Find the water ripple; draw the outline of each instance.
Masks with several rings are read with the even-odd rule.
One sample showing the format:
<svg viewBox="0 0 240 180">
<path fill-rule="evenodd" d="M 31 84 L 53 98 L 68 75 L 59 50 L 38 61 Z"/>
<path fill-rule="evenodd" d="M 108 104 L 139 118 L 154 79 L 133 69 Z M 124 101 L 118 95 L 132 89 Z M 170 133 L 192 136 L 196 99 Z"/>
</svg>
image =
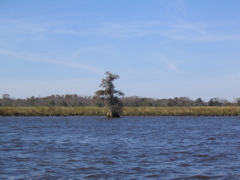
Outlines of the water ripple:
<svg viewBox="0 0 240 180">
<path fill-rule="evenodd" d="M 3 128 L 0 128 L 0 179 L 67 179 L 177 179 L 240 179 L 240 157 L 239 153 L 240 147 L 240 124 L 239 117 L 124 117 L 120 119 L 106 119 L 101 117 L 0 117 L 0 121 Z"/>
</svg>

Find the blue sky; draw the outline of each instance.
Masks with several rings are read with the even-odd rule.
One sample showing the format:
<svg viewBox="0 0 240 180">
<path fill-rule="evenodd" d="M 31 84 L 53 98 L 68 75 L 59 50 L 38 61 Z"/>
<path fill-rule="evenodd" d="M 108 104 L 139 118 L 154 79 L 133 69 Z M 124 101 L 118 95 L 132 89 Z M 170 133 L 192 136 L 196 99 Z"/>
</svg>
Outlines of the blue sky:
<svg viewBox="0 0 240 180">
<path fill-rule="evenodd" d="M 240 96 L 240 0 L 121 0 L 34 0 L 0 0 L 0 61 L 1 65 L 0 78 L 0 95 L 7 93 L 16 98 L 24 98 L 34 96 L 45 96 L 53 94 L 74 94 L 92 96 L 105 76 L 104 72 L 109 71 L 121 77 L 115 83 L 116 89 L 121 90 L 128 96 L 135 96 L 158 98 L 188 97 L 192 99 L 202 98 L 207 101 L 211 98 L 217 97 L 232 100 Z"/>
</svg>

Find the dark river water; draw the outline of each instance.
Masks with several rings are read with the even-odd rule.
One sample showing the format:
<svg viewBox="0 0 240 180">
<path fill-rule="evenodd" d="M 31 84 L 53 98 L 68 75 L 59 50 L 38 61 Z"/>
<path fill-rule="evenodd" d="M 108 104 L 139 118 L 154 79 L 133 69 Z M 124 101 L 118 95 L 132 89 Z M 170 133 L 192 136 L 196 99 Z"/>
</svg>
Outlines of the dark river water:
<svg viewBox="0 0 240 180">
<path fill-rule="evenodd" d="M 0 179 L 102 179 L 240 179 L 240 117 L 123 117 L 119 119 L 106 119 L 103 117 L 0 117 Z"/>
</svg>

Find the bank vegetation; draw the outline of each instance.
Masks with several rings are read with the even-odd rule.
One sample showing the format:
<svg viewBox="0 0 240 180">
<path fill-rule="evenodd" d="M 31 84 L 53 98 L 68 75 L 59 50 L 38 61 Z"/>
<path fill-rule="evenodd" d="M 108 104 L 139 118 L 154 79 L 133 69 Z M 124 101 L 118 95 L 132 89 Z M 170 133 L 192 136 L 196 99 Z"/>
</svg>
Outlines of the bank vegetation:
<svg viewBox="0 0 240 180">
<path fill-rule="evenodd" d="M 208 106 L 204 107 L 202 106 L 200 107 L 124 107 L 122 112 L 122 116 L 240 116 L 240 107 L 235 106 L 231 107 L 221 106 L 223 107 L 212 107 Z M 0 107 L 0 116 L 105 116 L 107 109 L 103 107 L 85 106 L 87 107 L 59 107 L 47 106 L 49 107 L 43 106 L 45 107 Z"/>
<path fill-rule="evenodd" d="M 123 106 L 121 116 L 240 116 L 240 98 L 236 98 L 231 102 L 227 100 L 219 98 L 212 98 L 206 102 L 199 98 L 195 100 L 185 97 L 178 97 L 167 99 L 162 99 L 146 98 L 135 96 L 129 97 L 123 97 L 119 99 Z M 108 110 L 101 101 L 96 102 L 91 96 L 67 95 L 53 95 L 45 97 L 32 97 L 24 99 L 17 99 L 12 97 L 8 94 L 4 94 L 0 100 L 0 116 L 105 116 Z"/>
</svg>

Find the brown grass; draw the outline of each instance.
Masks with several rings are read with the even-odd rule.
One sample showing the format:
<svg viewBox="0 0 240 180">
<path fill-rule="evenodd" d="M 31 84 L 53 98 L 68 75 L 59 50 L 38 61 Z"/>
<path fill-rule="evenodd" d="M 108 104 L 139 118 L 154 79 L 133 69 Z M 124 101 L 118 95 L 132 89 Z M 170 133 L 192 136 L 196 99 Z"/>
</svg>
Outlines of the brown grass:
<svg viewBox="0 0 240 180">
<path fill-rule="evenodd" d="M 124 116 L 240 116 L 240 107 L 124 107 L 121 115 Z M 0 116 L 105 116 L 107 112 L 107 108 L 97 107 L 0 107 Z"/>
</svg>

